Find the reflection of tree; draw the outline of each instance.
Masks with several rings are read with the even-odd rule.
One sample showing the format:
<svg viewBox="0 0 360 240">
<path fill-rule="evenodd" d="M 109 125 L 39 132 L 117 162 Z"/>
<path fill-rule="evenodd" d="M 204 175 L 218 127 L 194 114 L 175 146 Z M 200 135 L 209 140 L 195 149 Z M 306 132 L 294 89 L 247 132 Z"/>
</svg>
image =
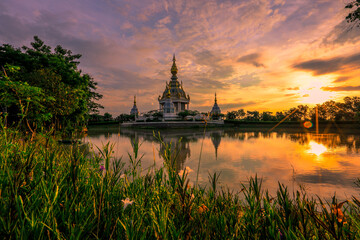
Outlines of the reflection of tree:
<svg viewBox="0 0 360 240">
<path fill-rule="evenodd" d="M 292 141 L 305 145 L 309 144 L 310 141 L 315 141 L 315 142 L 323 145 L 327 148 L 333 149 L 337 147 L 346 147 L 348 153 L 352 153 L 354 150 L 357 154 L 359 152 L 360 144 L 360 136 L 352 135 L 329 134 L 317 134 L 319 135 L 313 134 L 288 134 L 287 137 Z"/>
<path fill-rule="evenodd" d="M 302 145 L 308 145 L 310 141 L 315 141 L 315 142 L 323 145 L 328 148 L 345 147 L 347 148 L 347 152 L 350 153 L 354 152 L 358 153 L 360 148 L 360 135 L 353 135 L 342 133 L 334 133 L 320 134 L 318 135 L 310 133 L 298 132 L 289 132 L 284 130 L 277 132 L 269 132 L 260 130 L 248 132 L 243 130 L 232 130 L 224 130 L 224 136 L 232 139 L 236 139 L 242 141 L 259 138 L 286 138 L 298 143 Z M 329 132 L 329 127 L 327 126 L 324 132 Z"/>
</svg>

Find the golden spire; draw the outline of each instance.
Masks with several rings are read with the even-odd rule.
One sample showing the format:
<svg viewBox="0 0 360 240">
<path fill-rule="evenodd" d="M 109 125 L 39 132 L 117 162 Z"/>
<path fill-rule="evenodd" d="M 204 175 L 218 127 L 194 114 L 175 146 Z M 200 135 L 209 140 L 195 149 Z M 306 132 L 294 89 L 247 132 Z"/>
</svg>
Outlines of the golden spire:
<svg viewBox="0 0 360 240">
<path fill-rule="evenodd" d="M 215 105 L 217 102 L 216 91 L 215 94 Z"/>
<path fill-rule="evenodd" d="M 169 88 L 166 96 L 168 98 L 172 97 L 171 96 L 170 90 Z"/>
<path fill-rule="evenodd" d="M 171 69 L 171 73 L 174 75 L 176 75 L 178 71 L 177 67 L 175 61 L 176 63 L 175 53 L 173 56 L 173 63 Z"/>
</svg>

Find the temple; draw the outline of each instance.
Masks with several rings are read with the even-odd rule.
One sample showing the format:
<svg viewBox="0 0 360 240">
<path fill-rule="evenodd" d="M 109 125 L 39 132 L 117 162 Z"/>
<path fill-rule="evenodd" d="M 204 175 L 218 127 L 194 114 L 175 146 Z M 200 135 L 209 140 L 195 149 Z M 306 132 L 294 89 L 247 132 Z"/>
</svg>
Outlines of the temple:
<svg viewBox="0 0 360 240">
<path fill-rule="evenodd" d="M 184 90 L 182 82 L 179 83 L 177 75 L 178 70 L 176 64 L 176 59 L 174 53 L 173 59 L 173 63 L 171 69 L 171 73 L 172 75 L 171 80 L 168 84 L 166 81 L 166 87 L 161 97 L 160 94 L 158 98 L 159 104 L 159 110 L 163 112 L 164 119 L 175 119 L 178 113 L 185 110 L 189 110 L 190 98 L 188 94 L 187 96 Z"/>
<path fill-rule="evenodd" d="M 215 99 L 213 107 L 210 113 L 210 115 L 220 115 L 221 113 L 220 107 L 218 106 L 217 101 L 216 92 L 215 95 Z"/>
<path fill-rule="evenodd" d="M 201 121 L 208 120 L 207 123 L 210 121 L 216 122 L 216 124 L 223 124 L 223 114 L 221 114 L 221 110 L 217 102 L 217 96 L 215 92 L 214 104 L 210 112 L 206 113 L 201 113 L 197 110 L 189 111 L 190 100 L 190 96 L 184 91 L 182 80 L 180 83 L 177 76 L 178 70 L 176 63 L 175 53 L 173 56 L 171 70 L 171 80 L 166 83 L 165 89 L 162 94 L 158 96 L 159 108 L 148 112 L 143 114 L 139 113 L 136 103 L 136 96 L 134 96 L 134 103 L 132 108 L 129 114 L 135 116 L 134 125 L 138 125 L 142 122 L 151 122 L 156 125 L 154 122 L 167 122 L 173 123 L 181 121 L 180 125 L 187 121 L 191 121 L 195 123 L 197 121 Z M 182 112 L 184 114 L 178 114 Z M 185 113 L 183 112 L 189 110 Z M 138 122 L 139 124 L 135 123 Z"/>
<path fill-rule="evenodd" d="M 134 104 L 130 112 L 130 115 L 135 115 L 136 117 L 140 114 L 139 113 L 136 103 L 136 96 L 134 96 Z"/>
</svg>

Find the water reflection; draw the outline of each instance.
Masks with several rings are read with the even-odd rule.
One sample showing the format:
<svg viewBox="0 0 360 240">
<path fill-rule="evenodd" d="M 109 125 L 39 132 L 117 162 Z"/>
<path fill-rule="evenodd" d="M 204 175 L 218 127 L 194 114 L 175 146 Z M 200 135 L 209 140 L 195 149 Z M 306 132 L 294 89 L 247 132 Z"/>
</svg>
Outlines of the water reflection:
<svg viewBox="0 0 360 240">
<path fill-rule="evenodd" d="M 314 154 L 318 156 L 322 154 L 327 151 L 327 149 L 324 145 L 317 143 L 313 140 L 312 139 L 309 143 L 309 149 L 306 151 L 309 153 Z"/>
<path fill-rule="evenodd" d="M 162 130 L 160 135 L 165 143 L 170 144 L 173 151 L 177 153 L 176 167 L 179 172 L 187 166 L 195 171 L 188 173 L 191 181 L 195 182 L 202 144 L 201 161 L 199 172 L 199 183 L 205 185 L 208 179 L 208 173 L 222 172 L 220 180 L 221 184 L 235 190 L 241 189 L 240 182 L 246 182 L 249 177 L 257 174 L 264 179 L 265 187 L 272 191 L 276 190 L 278 180 L 294 189 L 300 184 L 304 185 L 311 193 L 328 196 L 336 191 L 339 196 L 346 197 L 346 195 L 357 194 L 353 183 L 360 174 L 360 133 L 347 134 L 343 133 L 315 134 L 307 132 L 300 132 L 285 130 L 273 132 L 259 131 L 246 131 L 226 128 L 224 129 L 207 129 L 205 133 L 202 129 Z M 98 146 L 109 141 L 115 143 L 115 157 L 122 157 L 126 161 L 127 152 L 131 151 L 131 142 L 136 141 L 141 144 L 140 152 L 145 154 L 143 160 L 144 168 L 151 166 L 155 163 L 157 167 L 163 165 L 163 154 L 164 148 L 154 136 L 154 132 L 150 130 L 121 129 L 117 127 L 103 129 L 99 128 L 90 128 L 88 136 L 86 140 Z"/>
</svg>

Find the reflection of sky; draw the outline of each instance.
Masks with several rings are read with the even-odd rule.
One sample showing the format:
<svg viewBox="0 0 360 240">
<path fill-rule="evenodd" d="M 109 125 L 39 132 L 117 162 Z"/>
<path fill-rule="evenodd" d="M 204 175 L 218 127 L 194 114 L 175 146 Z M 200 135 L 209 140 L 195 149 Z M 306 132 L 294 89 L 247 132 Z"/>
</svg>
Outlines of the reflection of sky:
<svg viewBox="0 0 360 240">
<path fill-rule="evenodd" d="M 246 182 L 249 177 L 256 174 L 264 179 L 264 186 L 274 193 L 279 181 L 292 188 L 301 184 L 312 193 L 328 196 L 336 191 L 338 196 L 344 197 L 344 194 L 355 194 L 354 183 L 355 179 L 360 176 L 360 154 L 355 151 L 348 151 L 350 146 L 356 146 L 360 136 L 347 136 L 340 138 L 337 134 L 324 135 L 320 138 L 310 134 L 273 133 L 269 134 L 258 132 L 238 132 L 231 130 L 215 130 L 209 129 L 206 133 L 204 139 L 202 130 L 193 130 L 181 133 L 167 132 L 162 133 L 165 142 L 172 142 L 174 146 L 180 146 L 181 151 L 179 155 L 180 160 L 177 165 L 179 170 L 188 166 L 194 171 L 189 173 L 190 181 L 195 182 L 201 146 L 203 144 L 201 156 L 199 175 L 199 183 L 205 185 L 208 181 L 208 173 L 221 172 L 220 183 L 224 186 L 237 190 L 241 188 L 240 182 Z M 98 146 L 109 141 L 115 144 L 114 153 L 116 157 L 122 156 L 125 163 L 128 158 L 127 154 L 131 149 L 130 139 L 137 139 L 141 145 L 139 155 L 144 154 L 142 168 L 146 168 L 153 165 L 155 160 L 156 166 L 162 166 L 163 162 L 159 154 L 160 144 L 153 139 L 152 132 L 133 131 L 128 129 L 119 133 L 99 134 L 88 137 L 88 141 Z M 181 136 L 183 140 L 182 144 L 176 143 Z"/>
</svg>

